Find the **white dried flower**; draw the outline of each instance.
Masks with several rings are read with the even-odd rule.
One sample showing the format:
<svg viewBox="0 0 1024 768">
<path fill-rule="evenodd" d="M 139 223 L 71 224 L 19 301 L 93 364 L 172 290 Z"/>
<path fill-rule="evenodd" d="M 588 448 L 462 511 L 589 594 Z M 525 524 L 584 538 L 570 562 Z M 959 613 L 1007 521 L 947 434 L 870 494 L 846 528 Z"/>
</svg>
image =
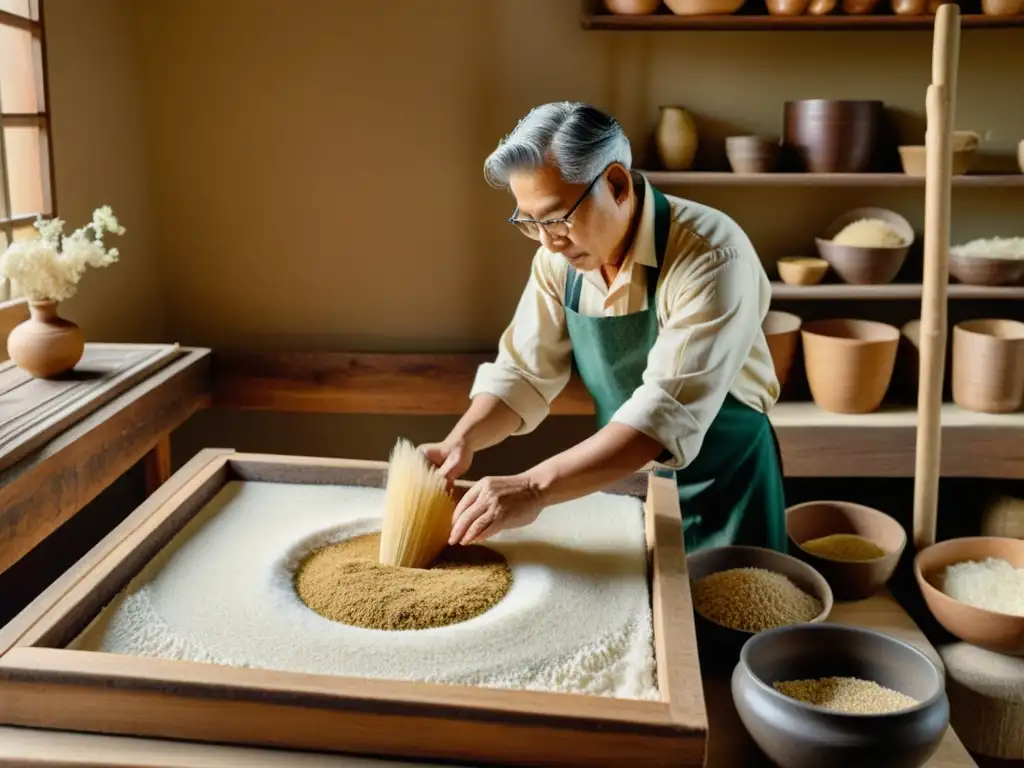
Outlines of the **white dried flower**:
<svg viewBox="0 0 1024 768">
<path fill-rule="evenodd" d="M 118 260 L 120 254 L 116 248 L 106 248 L 103 241 L 104 232 L 123 235 L 126 229 L 120 225 L 109 206 L 104 206 L 94 212 L 92 222 L 68 235 L 63 235 L 64 221 L 58 218 L 48 221 L 37 219 L 35 226 L 40 234 L 39 238 L 12 242 L 0 258 L 0 276 L 18 287 L 21 293 L 31 300 L 64 301 L 76 293 L 78 284 L 87 267 L 106 267 Z"/>
</svg>

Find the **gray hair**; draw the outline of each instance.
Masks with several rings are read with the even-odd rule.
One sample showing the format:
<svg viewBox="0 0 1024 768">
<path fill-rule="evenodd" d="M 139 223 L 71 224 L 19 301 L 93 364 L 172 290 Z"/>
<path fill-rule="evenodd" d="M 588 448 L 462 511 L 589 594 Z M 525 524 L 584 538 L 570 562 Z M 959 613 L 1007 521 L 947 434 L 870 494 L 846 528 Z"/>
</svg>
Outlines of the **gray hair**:
<svg viewBox="0 0 1024 768">
<path fill-rule="evenodd" d="M 506 188 L 512 171 L 539 168 L 549 162 L 559 169 L 562 179 L 569 183 L 588 184 L 612 163 L 617 162 L 630 169 L 632 157 L 630 143 L 618 122 L 612 117 L 589 105 L 579 102 L 561 101 L 538 106 L 530 111 L 488 157 L 484 165 L 485 180 L 493 187 Z"/>
</svg>

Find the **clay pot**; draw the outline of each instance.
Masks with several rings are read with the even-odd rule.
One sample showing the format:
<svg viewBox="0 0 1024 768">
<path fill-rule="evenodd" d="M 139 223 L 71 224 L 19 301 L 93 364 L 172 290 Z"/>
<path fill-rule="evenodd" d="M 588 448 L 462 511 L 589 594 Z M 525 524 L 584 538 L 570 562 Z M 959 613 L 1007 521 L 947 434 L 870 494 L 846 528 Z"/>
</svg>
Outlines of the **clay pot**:
<svg viewBox="0 0 1024 768">
<path fill-rule="evenodd" d="M 763 322 L 762 327 L 773 362 L 774 368 L 781 388 L 785 386 L 795 358 L 801 324 L 801 318 L 793 314 L 779 311 L 771 310 L 767 314 Z"/>
<path fill-rule="evenodd" d="M 1024 568 L 1024 541 L 1010 538 L 990 537 L 966 537 L 946 540 L 925 548 L 916 555 L 914 562 L 915 577 L 929 610 L 939 623 L 951 634 L 967 643 L 1001 654 L 1024 656 L 1024 617 L 990 611 L 961 602 L 945 594 L 940 588 L 947 565 L 968 561 L 983 561 L 989 557 L 1005 559 L 1016 568 Z"/>
<path fill-rule="evenodd" d="M 829 266 L 828 262 L 823 259 L 810 257 L 783 257 L 778 260 L 776 267 L 780 278 L 785 284 L 805 286 L 815 285 L 821 282 L 828 270 Z"/>
<path fill-rule="evenodd" d="M 765 173 L 773 170 L 778 156 L 779 148 L 778 142 L 758 136 L 732 136 L 726 138 L 726 154 L 733 171 L 737 173 Z"/>
<path fill-rule="evenodd" d="M 866 207 L 851 210 L 838 217 L 826 229 L 822 238 L 815 238 L 820 257 L 826 260 L 843 281 L 849 284 L 870 285 L 891 283 L 898 274 L 915 239 L 915 233 L 910 223 L 896 212 L 882 208 Z M 881 219 L 897 231 L 906 244 L 894 247 L 866 247 L 838 244 L 831 242 L 847 225 L 862 219 Z"/>
<path fill-rule="evenodd" d="M 880 0 L 843 0 L 842 5 L 842 9 L 845 14 L 852 15 L 861 15 L 870 14 L 878 4 Z"/>
<path fill-rule="evenodd" d="M 811 0 L 766 0 L 767 9 L 771 15 L 788 16 L 793 16 L 804 15 L 807 11 Z"/>
<path fill-rule="evenodd" d="M 1024 403 L 1024 323 L 1006 319 L 977 319 L 959 323 L 954 327 L 952 349 L 952 394 L 955 404 L 967 410 L 988 413 L 1007 413 L 1019 410 Z"/>
<path fill-rule="evenodd" d="M 793 554 L 816 568 L 828 582 L 837 600 L 859 600 L 873 595 L 887 583 L 893 574 L 907 542 L 906 532 L 897 520 L 877 509 L 845 501 L 813 501 L 793 506 L 786 510 L 786 526 Z M 856 534 L 885 549 L 886 555 L 871 560 L 857 561 L 844 561 L 825 557 L 803 549 L 803 543 L 834 534 Z"/>
<path fill-rule="evenodd" d="M 1020 282 L 1024 275 L 1024 259 L 1009 259 L 962 255 L 956 248 L 951 248 L 949 255 L 949 273 L 963 284 L 990 286 L 1012 285 Z"/>
<path fill-rule="evenodd" d="M 923 145 L 905 145 L 897 147 L 904 173 L 909 176 L 918 177 L 925 177 L 927 168 L 927 147 Z M 969 172 L 977 154 L 977 148 L 956 150 L 952 151 L 951 174 L 955 176 L 964 175 Z"/>
<path fill-rule="evenodd" d="M 874 156 L 883 121 L 883 102 L 872 100 L 838 100 L 812 99 L 786 102 L 784 106 L 784 142 L 804 164 L 806 170 L 813 173 L 854 173 L 868 171 Z"/>
<path fill-rule="evenodd" d="M 1011 16 L 1020 13 L 1022 4 L 1021 0 L 982 0 L 982 10 L 985 15 L 996 16 Z"/>
<path fill-rule="evenodd" d="M 835 9 L 837 0 L 811 0 L 808 7 L 808 14 L 816 16 L 826 15 L 830 13 Z"/>
<path fill-rule="evenodd" d="M 745 644 L 731 679 L 731 691 L 739 718 L 755 743 L 778 768 L 820 768 L 830 766 L 875 766 L 879 768 L 921 768 L 938 749 L 949 726 L 949 705 L 943 672 L 921 650 L 886 633 L 833 623 L 789 625 L 757 634 Z M 878 714 L 849 714 L 811 706 L 783 694 L 772 687 L 775 681 L 816 678 L 828 675 L 849 675 L 870 680 L 915 698 L 921 705 L 901 712 Z"/>
<path fill-rule="evenodd" d="M 660 160 L 665 169 L 671 171 L 683 171 L 691 167 L 698 145 L 698 137 L 695 124 L 691 115 L 684 108 L 673 106 L 659 106 L 660 115 L 656 131 L 656 143 Z"/>
<path fill-rule="evenodd" d="M 610 13 L 618 15 L 646 15 L 654 13 L 661 4 L 661 0 L 604 0 L 604 4 L 606 8 Z"/>
<path fill-rule="evenodd" d="M 852 319 L 830 319 L 805 323 L 801 330 L 805 368 L 812 397 L 816 404 L 824 410 L 835 413 L 858 414 L 872 412 L 879 408 L 891 383 L 900 336 L 900 330 L 885 323 Z"/>
<path fill-rule="evenodd" d="M 80 360 L 84 352 L 84 335 L 80 327 L 74 323 L 58 316 L 58 303 L 53 301 L 29 301 L 30 318 L 13 329 L 7 338 L 7 348 L 10 359 L 22 369 L 37 378 L 52 378 L 71 370 Z"/>
</svg>

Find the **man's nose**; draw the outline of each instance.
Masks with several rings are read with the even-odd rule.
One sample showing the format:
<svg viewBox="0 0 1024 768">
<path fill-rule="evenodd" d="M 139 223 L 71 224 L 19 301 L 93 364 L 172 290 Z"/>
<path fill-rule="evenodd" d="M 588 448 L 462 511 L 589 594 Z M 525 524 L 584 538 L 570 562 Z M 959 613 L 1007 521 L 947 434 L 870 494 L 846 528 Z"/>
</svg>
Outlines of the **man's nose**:
<svg viewBox="0 0 1024 768">
<path fill-rule="evenodd" d="M 546 228 L 540 227 L 540 235 L 541 241 L 546 249 L 554 253 L 560 253 L 568 248 L 569 242 L 568 238 L 562 237 L 554 237 L 548 232 Z"/>
</svg>

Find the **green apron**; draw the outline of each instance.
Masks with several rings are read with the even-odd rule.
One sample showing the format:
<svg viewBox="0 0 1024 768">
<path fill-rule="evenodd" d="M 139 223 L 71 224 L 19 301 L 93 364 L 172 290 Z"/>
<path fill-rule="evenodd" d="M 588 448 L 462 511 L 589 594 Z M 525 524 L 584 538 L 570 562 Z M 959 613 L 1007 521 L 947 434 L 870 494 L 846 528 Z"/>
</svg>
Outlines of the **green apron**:
<svg viewBox="0 0 1024 768">
<path fill-rule="evenodd" d="M 699 455 L 675 473 L 683 519 L 685 551 L 690 552 L 714 546 L 745 544 L 786 551 L 785 508 L 781 459 L 777 440 L 767 416 L 739 402 L 730 393 L 705 435 Z M 599 426 L 603 427 L 641 384 L 648 355 L 659 333 L 655 293 L 665 253 L 670 217 L 669 203 L 662 193 L 652 187 L 655 210 L 655 235 L 657 266 L 648 272 L 647 310 L 622 316 L 594 317 L 579 314 L 579 302 L 583 276 L 570 265 L 565 284 L 565 313 L 575 366 L 594 400 Z M 667 451 L 657 458 L 662 462 L 672 454 Z"/>
</svg>

